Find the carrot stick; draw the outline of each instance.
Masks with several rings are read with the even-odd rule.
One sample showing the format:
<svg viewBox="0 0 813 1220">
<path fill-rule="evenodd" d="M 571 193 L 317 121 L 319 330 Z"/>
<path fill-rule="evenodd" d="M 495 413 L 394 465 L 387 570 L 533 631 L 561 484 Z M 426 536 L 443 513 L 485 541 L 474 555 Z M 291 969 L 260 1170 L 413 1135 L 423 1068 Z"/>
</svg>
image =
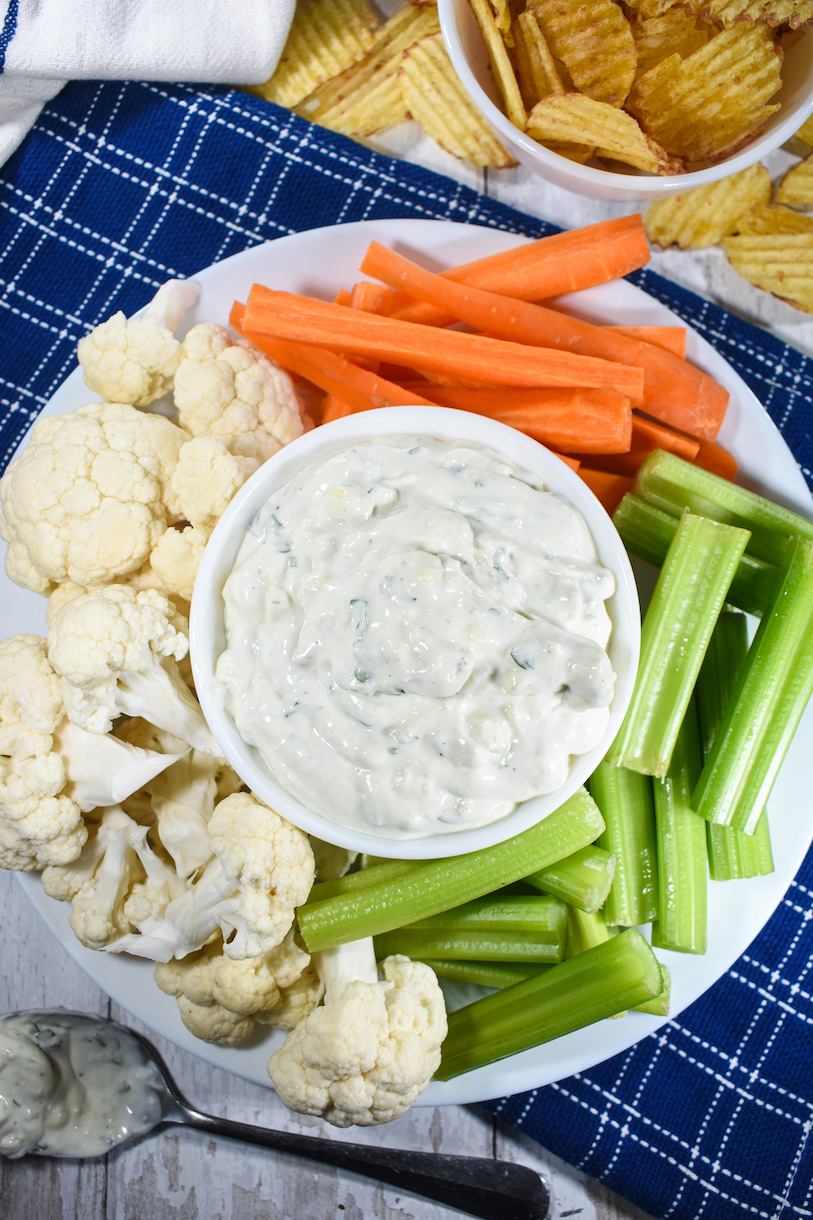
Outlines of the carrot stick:
<svg viewBox="0 0 813 1220">
<path fill-rule="evenodd" d="M 695 464 L 729 481 L 733 481 L 738 469 L 737 461 L 727 449 L 715 442 L 700 441 L 699 450 L 693 460 Z"/>
<path fill-rule="evenodd" d="M 642 408 L 664 422 L 707 440 L 716 438 L 728 401 L 728 391 L 694 366 L 661 349 L 608 328 L 597 326 L 553 309 L 457 284 L 432 273 L 374 241 L 366 253 L 361 270 L 391 285 L 452 312 L 457 319 L 494 338 L 560 350 L 640 367 L 645 373 Z"/>
<path fill-rule="evenodd" d="M 322 403 L 321 424 L 328 423 L 335 419 L 343 418 L 357 412 L 349 400 L 337 394 L 327 394 Z"/>
<path fill-rule="evenodd" d="M 558 458 L 573 470 L 578 471 L 581 465 L 580 460 L 569 455 L 554 450 Z"/>
<path fill-rule="evenodd" d="M 651 255 L 640 215 L 634 214 L 551 235 L 442 272 L 442 277 L 460 283 L 528 301 L 536 301 L 587 288 L 619 278 L 645 265 Z M 392 315 L 407 320 L 445 326 L 453 319 L 441 309 L 415 300 L 403 292 L 397 294 Z"/>
<path fill-rule="evenodd" d="M 632 439 L 628 451 L 624 453 L 591 456 L 587 458 L 592 467 L 615 473 L 633 476 L 645 458 L 656 449 L 665 449 L 688 461 L 693 461 L 699 452 L 700 442 L 695 438 L 632 412 Z M 586 449 L 581 452 L 587 456 Z"/>
<path fill-rule="evenodd" d="M 385 316 L 389 314 L 394 294 L 392 290 L 380 284 L 376 284 L 368 281 L 363 281 L 354 285 L 351 295 L 351 308 Z"/>
<path fill-rule="evenodd" d="M 624 495 L 631 490 L 633 481 L 631 477 L 622 474 L 618 474 L 590 468 L 582 464 L 577 472 L 610 515 L 614 512 Z"/>
<path fill-rule="evenodd" d="M 545 388 L 474 389 L 458 386 L 433 386 L 431 391 L 434 401 L 441 405 L 482 414 L 517 429 L 559 452 L 621 454 L 629 450 L 632 434 L 632 413 L 629 399 L 612 391 L 595 389 Z"/>
<path fill-rule="evenodd" d="M 372 356 L 422 369 L 436 370 L 468 385 L 585 386 L 614 389 L 637 401 L 644 390 L 642 369 L 569 351 L 529 346 L 485 336 L 416 325 L 347 309 L 338 305 L 254 285 L 249 295 L 244 321 L 246 333 L 315 343 L 345 353 Z"/>
<path fill-rule="evenodd" d="M 391 405 L 437 405 L 421 395 L 408 391 L 368 370 L 356 365 L 337 353 L 308 344 L 290 342 L 255 333 L 244 327 L 242 334 L 279 365 L 306 378 L 329 394 L 334 394 L 352 404 L 354 409 L 359 411 Z"/>
<path fill-rule="evenodd" d="M 631 337 L 638 339 L 671 352 L 681 359 L 685 359 L 686 341 L 686 328 L 677 326 L 618 326 L 608 328 Z"/>
<path fill-rule="evenodd" d="M 336 293 L 334 300 L 334 303 L 347 307 L 352 307 L 352 293 L 345 289 L 339 289 Z"/>
</svg>

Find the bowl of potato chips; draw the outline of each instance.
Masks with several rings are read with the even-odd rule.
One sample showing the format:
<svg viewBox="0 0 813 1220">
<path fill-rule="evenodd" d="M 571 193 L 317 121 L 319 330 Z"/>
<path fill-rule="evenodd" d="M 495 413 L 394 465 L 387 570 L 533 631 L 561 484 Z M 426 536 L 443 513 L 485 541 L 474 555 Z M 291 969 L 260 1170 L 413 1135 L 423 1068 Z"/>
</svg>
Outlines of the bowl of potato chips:
<svg viewBox="0 0 813 1220">
<path fill-rule="evenodd" d="M 565 189 L 607 200 L 628 201 L 661 198 L 725 178 L 752 165 L 788 140 L 813 111 L 813 27 L 813 0 L 628 0 L 518 0 L 437 0 L 441 28 L 450 59 L 462 83 L 503 144 L 520 163 Z"/>
</svg>

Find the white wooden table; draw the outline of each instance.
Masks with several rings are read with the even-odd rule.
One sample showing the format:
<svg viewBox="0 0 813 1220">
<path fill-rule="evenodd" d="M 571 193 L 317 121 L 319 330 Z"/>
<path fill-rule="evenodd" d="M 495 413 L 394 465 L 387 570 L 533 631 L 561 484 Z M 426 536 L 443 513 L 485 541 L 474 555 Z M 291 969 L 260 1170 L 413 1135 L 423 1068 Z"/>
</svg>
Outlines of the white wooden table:
<svg viewBox="0 0 813 1220">
<path fill-rule="evenodd" d="M 440 1220 L 460 1213 L 361 1178 L 341 1175 L 336 1170 L 181 1130 L 161 1135 L 98 1162 L 73 1163 L 34 1158 L 0 1162 L 0 1220 L 284 1220 L 402 1220 Z M 545 1173 L 551 1186 L 553 1219 L 576 1216 L 581 1220 L 647 1220 L 640 1211 L 475 1107 L 415 1108 L 391 1126 L 337 1133 L 322 1122 L 288 1113 L 273 1092 L 207 1065 L 162 1039 L 155 1039 L 182 1089 L 197 1107 L 244 1121 L 296 1131 L 392 1146 L 520 1161 Z M 0 873 L 0 1011 L 59 1006 L 109 1016 L 139 1029 L 138 1025 L 106 997 L 62 950 L 31 907 L 11 875 Z M 539 181 L 524 169 L 487 173 L 461 166 L 420 137 L 411 123 L 389 134 L 379 147 L 455 177 L 505 203 L 568 228 L 635 211 L 634 205 L 610 205 L 577 197 Z M 672 252 L 654 256 L 652 268 L 776 333 L 813 355 L 812 319 L 753 289 L 727 266 L 720 250 L 691 253 Z M 793 159 L 782 151 L 767 162 L 772 173 L 780 173 Z"/>
</svg>

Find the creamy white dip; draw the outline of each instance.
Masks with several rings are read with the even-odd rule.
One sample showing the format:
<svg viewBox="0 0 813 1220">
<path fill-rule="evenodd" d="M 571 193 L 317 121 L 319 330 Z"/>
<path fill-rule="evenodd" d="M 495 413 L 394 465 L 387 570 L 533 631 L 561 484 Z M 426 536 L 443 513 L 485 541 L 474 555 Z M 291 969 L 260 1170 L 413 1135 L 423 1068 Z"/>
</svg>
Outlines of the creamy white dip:
<svg viewBox="0 0 813 1220">
<path fill-rule="evenodd" d="M 614 575 L 600 564 L 586 521 L 572 505 L 484 446 L 399 435 L 354 445 L 309 467 L 270 498 L 250 526 L 223 591 L 227 645 L 215 667 L 225 705 L 245 742 L 256 747 L 285 789 L 309 808 L 339 823 L 407 837 L 477 826 L 501 818 L 527 798 L 552 792 L 566 782 L 572 757 L 594 748 L 607 725 L 615 678 L 606 650 L 611 626 L 605 603 L 615 590 Z"/>
<path fill-rule="evenodd" d="M 0 1155 L 15 1159 L 33 1151 L 61 1157 L 102 1155 L 127 1138 L 150 1131 L 162 1118 L 162 1079 L 157 1067 L 136 1038 L 100 1019 L 69 1012 L 31 1012 L 0 1015 Z"/>
</svg>

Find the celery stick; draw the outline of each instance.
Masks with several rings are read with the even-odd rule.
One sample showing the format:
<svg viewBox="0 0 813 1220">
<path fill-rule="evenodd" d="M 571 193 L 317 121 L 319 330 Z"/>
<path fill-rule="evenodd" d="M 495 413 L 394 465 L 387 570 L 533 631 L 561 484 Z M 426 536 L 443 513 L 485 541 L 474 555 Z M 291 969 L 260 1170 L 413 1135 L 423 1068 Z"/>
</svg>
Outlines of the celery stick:
<svg viewBox="0 0 813 1220">
<path fill-rule="evenodd" d="M 716 619 L 722 609 L 732 578 L 749 537 L 748 532 L 686 513 L 679 523 L 643 621 L 640 664 L 631 703 L 618 734 L 608 754 L 607 761 L 642 773 L 665 776 L 680 726 Z"/>
<path fill-rule="evenodd" d="M 522 962 L 512 963 L 420 958 L 431 967 L 439 978 L 445 978 L 452 981 L 479 985 L 495 989 L 500 989 L 536 975 L 549 968 L 545 963 Z"/>
<path fill-rule="evenodd" d="M 555 964 L 563 959 L 567 936 L 567 920 L 563 915 L 561 927 L 541 935 L 537 932 L 516 932 L 483 930 L 459 931 L 452 929 L 403 927 L 374 937 L 376 957 L 381 958 L 399 953 L 412 959 L 440 958 L 494 962 L 533 962 Z"/>
<path fill-rule="evenodd" d="M 447 859 L 421 861 L 409 872 L 353 893 L 345 893 L 300 907 L 297 913 L 301 934 L 310 952 L 385 932 L 491 892 L 544 867 L 593 842 L 605 826 L 596 804 L 584 789 L 580 789 L 557 810 L 519 835 L 490 848 Z"/>
<path fill-rule="evenodd" d="M 659 450 L 650 454 L 639 467 L 632 489 L 638 496 L 673 516 L 679 517 L 686 507 L 696 514 L 751 531 L 748 553 L 770 563 L 781 565 L 788 550 L 789 538 L 797 535 L 813 541 L 813 522 L 751 491 L 732 483 L 664 451 Z"/>
<path fill-rule="evenodd" d="M 799 538 L 794 539 L 782 572 L 778 595 L 770 611 L 763 616 L 746 658 L 738 673 L 735 689 L 714 738 L 692 798 L 692 807 L 708 821 L 732 826 L 747 833 L 754 833 L 783 759 L 813 689 L 813 542 Z"/>
<path fill-rule="evenodd" d="M 404 875 L 417 866 L 419 862 L 408 860 L 387 860 L 367 866 L 357 871 L 349 873 L 337 878 L 316 882 L 312 888 L 309 898 L 309 902 L 321 901 L 341 894 L 358 892 L 372 885 L 376 885 L 383 881 Z"/>
<path fill-rule="evenodd" d="M 658 915 L 652 929 L 652 944 L 656 947 L 700 954 L 706 951 L 707 901 L 707 865 L 705 824 L 688 803 L 701 766 L 701 753 L 695 706 L 692 700 L 687 710 L 667 777 L 654 781 L 659 884 Z"/>
<path fill-rule="evenodd" d="M 617 933 L 616 928 L 610 928 L 601 912 L 588 913 L 574 907 L 568 907 L 568 938 L 565 956 L 569 958 L 577 955 L 608 940 Z"/>
<path fill-rule="evenodd" d="M 748 633 L 746 616 L 725 610 L 721 615 L 711 639 L 697 682 L 695 695 L 704 757 L 708 755 L 718 727 L 723 718 L 735 687 L 736 677 L 748 654 Z M 768 874 L 774 870 L 766 808 L 760 817 L 753 836 L 732 827 L 707 822 L 707 849 L 710 877 L 715 880 L 731 880 Z"/>
<path fill-rule="evenodd" d="M 651 777 L 601 762 L 589 780 L 590 790 L 605 820 L 606 828 L 597 842 L 616 856 L 616 869 L 613 884 L 604 906 L 604 915 L 609 925 L 635 926 L 651 921 L 657 915 L 657 854 L 654 805 Z"/>
<path fill-rule="evenodd" d="M 637 930 L 630 929 L 536 976 L 496 992 L 450 1014 L 448 1034 L 442 1049 L 442 1062 L 434 1077 L 443 1081 L 549 1041 L 660 995 L 663 986 L 660 967 L 649 945 Z"/>
<path fill-rule="evenodd" d="M 592 844 L 553 865 L 532 874 L 524 879 L 531 885 L 544 893 L 552 895 L 571 905 L 588 912 L 594 912 L 603 906 L 612 885 L 616 866 L 615 856 L 603 847 Z"/>
<path fill-rule="evenodd" d="M 613 521 L 628 551 L 658 567 L 662 566 L 679 520 L 631 493 L 626 493 L 613 515 Z M 745 552 L 740 559 L 727 595 L 727 601 L 733 606 L 760 617 L 775 596 L 778 574 L 778 568 Z"/>
<path fill-rule="evenodd" d="M 661 994 L 641 1004 L 635 1005 L 637 1011 L 659 1016 L 669 1016 L 671 984 L 671 977 L 668 967 L 660 963 L 663 987 Z"/>
<path fill-rule="evenodd" d="M 536 894 L 528 896 L 506 896 L 502 892 L 477 899 L 434 915 L 409 923 L 408 928 L 468 932 L 492 931 L 497 932 L 525 932 L 546 935 L 552 927 L 560 929 L 566 925 L 566 908 L 564 902 L 552 896 Z"/>
</svg>

